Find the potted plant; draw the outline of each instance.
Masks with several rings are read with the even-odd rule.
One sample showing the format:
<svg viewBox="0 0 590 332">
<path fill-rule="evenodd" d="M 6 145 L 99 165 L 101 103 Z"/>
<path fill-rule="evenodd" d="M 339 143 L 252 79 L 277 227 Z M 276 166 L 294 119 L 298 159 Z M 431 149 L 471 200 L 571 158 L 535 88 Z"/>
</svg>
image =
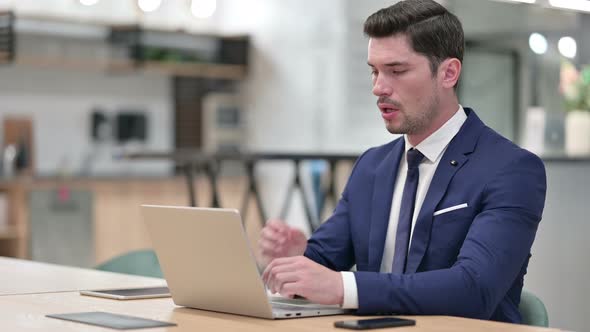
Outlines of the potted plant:
<svg viewBox="0 0 590 332">
<path fill-rule="evenodd" d="M 585 66 L 579 73 L 571 62 L 563 60 L 560 73 L 560 90 L 564 98 L 566 114 L 565 121 L 565 150 L 567 155 L 574 156 L 590 156 L 590 66 Z"/>
</svg>

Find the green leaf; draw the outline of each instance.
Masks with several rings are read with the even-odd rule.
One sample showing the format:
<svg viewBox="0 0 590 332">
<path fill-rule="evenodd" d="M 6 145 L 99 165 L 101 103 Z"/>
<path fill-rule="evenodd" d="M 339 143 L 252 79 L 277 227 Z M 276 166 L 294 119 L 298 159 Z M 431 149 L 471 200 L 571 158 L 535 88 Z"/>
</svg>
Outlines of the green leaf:
<svg viewBox="0 0 590 332">
<path fill-rule="evenodd" d="M 590 66 L 585 66 L 581 72 L 580 74 L 581 78 L 581 81 L 584 86 L 590 86 Z"/>
</svg>

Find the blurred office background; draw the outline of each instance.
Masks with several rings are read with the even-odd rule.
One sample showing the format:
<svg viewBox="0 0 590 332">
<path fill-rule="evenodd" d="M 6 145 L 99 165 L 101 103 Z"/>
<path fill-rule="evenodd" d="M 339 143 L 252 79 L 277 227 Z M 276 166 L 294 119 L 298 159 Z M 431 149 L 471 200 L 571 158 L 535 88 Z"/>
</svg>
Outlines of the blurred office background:
<svg viewBox="0 0 590 332">
<path fill-rule="evenodd" d="M 347 179 L 354 156 L 395 138 L 386 132 L 372 96 L 362 25 L 367 15 L 394 2 L 381 0 L 0 0 L 0 254 L 61 264 L 92 267 L 128 251 L 151 247 L 139 213 L 140 203 L 231 207 L 245 209 L 245 227 L 254 245 L 264 218 L 280 216 L 309 233 L 328 215 L 334 203 L 328 198 L 331 183 L 338 195 Z M 586 330 L 590 325 L 590 289 L 587 284 L 590 224 L 587 200 L 590 192 L 590 108 L 587 103 L 567 103 L 559 79 L 579 73 L 590 60 L 590 0 L 548 1 L 440 0 L 461 19 L 466 33 L 467 47 L 459 93 L 462 105 L 473 107 L 489 126 L 544 158 L 548 176 L 548 192 L 545 214 L 537 235 L 524 287 L 541 298 L 549 311 L 550 326 L 573 330 Z M 256 153 L 256 162 L 248 173 L 247 160 L 236 157 Z M 318 154 L 318 159 L 295 161 L 305 154 Z M 219 152 L 222 159 L 209 158 Z"/>
</svg>

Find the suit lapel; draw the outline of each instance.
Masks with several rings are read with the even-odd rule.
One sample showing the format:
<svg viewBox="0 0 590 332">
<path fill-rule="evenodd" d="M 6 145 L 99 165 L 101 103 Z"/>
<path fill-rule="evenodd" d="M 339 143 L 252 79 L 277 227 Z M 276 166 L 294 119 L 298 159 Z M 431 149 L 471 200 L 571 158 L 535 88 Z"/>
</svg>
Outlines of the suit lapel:
<svg viewBox="0 0 590 332">
<path fill-rule="evenodd" d="M 478 138 L 484 125 L 471 109 L 465 108 L 468 117 L 461 129 L 451 141 L 440 162 L 436 170 L 415 224 L 406 267 L 406 273 L 415 273 L 417 270 L 423 258 L 429 243 L 434 212 L 445 193 L 452 179 L 455 175 L 469 160 L 469 154 L 473 152 Z"/>
<path fill-rule="evenodd" d="M 379 272 L 382 258 L 389 221 L 393 192 L 400 162 L 404 149 L 405 143 L 403 139 L 398 139 L 391 150 L 383 161 L 377 166 L 374 182 L 371 210 L 370 209 L 371 220 L 369 236 L 369 271 Z"/>
</svg>

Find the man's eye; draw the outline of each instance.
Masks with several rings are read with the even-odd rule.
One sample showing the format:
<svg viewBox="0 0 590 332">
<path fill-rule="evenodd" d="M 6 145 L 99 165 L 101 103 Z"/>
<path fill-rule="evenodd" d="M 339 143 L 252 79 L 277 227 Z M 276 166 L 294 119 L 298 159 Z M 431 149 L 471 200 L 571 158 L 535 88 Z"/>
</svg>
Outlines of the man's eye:
<svg viewBox="0 0 590 332">
<path fill-rule="evenodd" d="M 392 73 L 396 75 L 399 75 L 404 73 L 408 70 L 393 70 Z"/>
</svg>

